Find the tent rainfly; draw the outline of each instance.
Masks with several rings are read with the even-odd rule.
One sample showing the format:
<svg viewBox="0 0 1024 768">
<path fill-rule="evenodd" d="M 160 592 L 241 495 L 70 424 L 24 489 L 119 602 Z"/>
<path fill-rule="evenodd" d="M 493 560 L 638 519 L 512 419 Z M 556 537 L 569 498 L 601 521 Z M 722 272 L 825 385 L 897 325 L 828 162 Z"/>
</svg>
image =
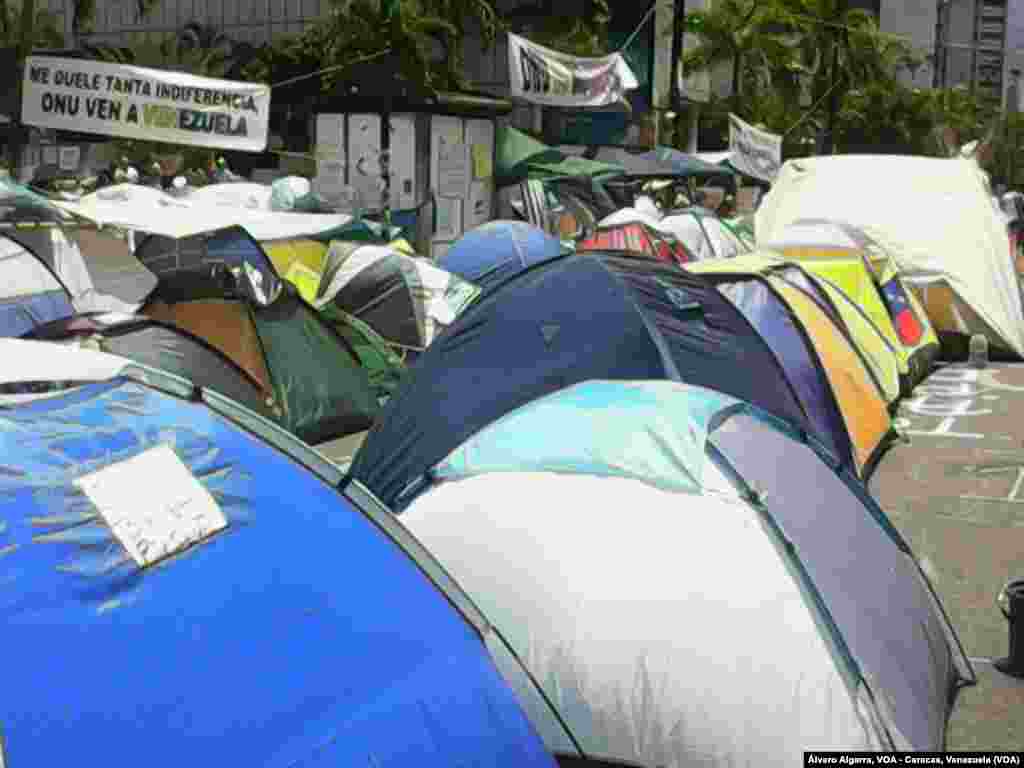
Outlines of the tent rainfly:
<svg viewBox="0 0 1024 768">
<path fill-rule="evenodd" d="M 701 276 L 646 258 L 614 256 L 594 252 L 574 254 L 539 266 L 495 292 L 482 296 L 420 357 L 386 407 L 357 454 L 349 472 L 392 509 L 401 509 L 421 488 L 424 474 L 468 437 L 515 408 L 562 387 L 590 379 L 666 379 L 713 387 L 753 403 L 825 441 L 819 426 L 808 417 L 787 374 L 763 338 L 728 300 Z"/>
<path fill-rule="evenodd" d="M 0 358 L 19 361 L 0 370 L 0 561 L 4 570 L 3 644 L 19 663 L 5 665 L 0 703 L 0 764 L 10 766 L 103 765 L 113 744 L 156 768 L 206 765 L 376 764 L 407 768 L 437 765 L 555 768 L 554 761 L 492 660 L 486 644 L 495 634 L 469 599 L 387 512 L 356 488 L 338 493 L 339 472 L 289 434 L 226 400 L 173 376 L 102 353 L 39 342 L 0 339 Z M 16 393 L 20 386 L 54 383 L 45 396 Z M 71 379 L 80 386 L 61 392 L 59 382 Z M 338 583 L 359 584 L 356 590 L 339 590 Z"/>
<path fill-rule="evenodd" d="M 860 751 L 942 750 L 955 693 L 975 678 L 951 625 L 908 547 L 857 481 L 829 466 L 788 427 L 758 409 L 717 392 L 666 381 L 590 381 L 563 389 L 519 408 L 465 441 L 431 471 L 431 485 L 400 518 L 469 592 L 533 672 L 587 756 L 627 765 L 793 765 L 811 747 Z"/>
</svg>

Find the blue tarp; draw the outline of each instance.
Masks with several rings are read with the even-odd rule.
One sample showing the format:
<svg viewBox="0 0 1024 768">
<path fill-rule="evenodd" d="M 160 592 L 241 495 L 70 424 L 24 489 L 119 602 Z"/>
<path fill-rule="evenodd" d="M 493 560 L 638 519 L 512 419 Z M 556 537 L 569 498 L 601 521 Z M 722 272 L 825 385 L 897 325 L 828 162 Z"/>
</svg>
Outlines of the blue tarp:
<svg viewBox="0 0 1024 768">
<path fill-rule="evenodd" d="M 809 426 L 797 396 L 769 347 L 738 311 L 702 277 L 654 261 L 591 253 L 568 256 L 540 266 L 476 302 L 426 350 L 386 407 L 356 457 L 350 472 L 396 512 L 411 501 L 426 472 L 474 433 L 523 404 L 561 388 L 590 379 L 629 380 L 669 379 L 705 386 L 757 404 L 769 412 L 805 429 Z"/>
<path fill-rule="evenodd" d="M 767 282 L 756 277 L 747 279 L 733 277 L 731 282 L 723 283 L 719 288 L 745 316 L 769 344 L 796 390 L 812 425 L 814 437 L 827 448 L 836 461 L 851 465 L 853 460 L 853 446 L 826 375 L 815 358 L 809 342 L 800 329 L 798 320 L 791 316 L 788 306 L 774 293 Z"/>
<path fill-rule="evenodd" d="M 0 337 L 13 338 L 19 337 L 46 323 L 68 317 L 75 312 L 65 289 L 59 289 L 37 294 L 0 299 Z"/>
<path fill-rule="evenodd" d="M 480 638 L 409 557 L 349 500 L 294 461 L 202 405 L 166 396 L 131 380 L 118 379 L 59 396 L 1 410 L 0 426 L 0 606 L 6 662 L 0 696 L 0 763 L 10 766 L 99 765 L 142 761 L 151 768 L 194 766 L 443 766 L 466 765 L 555 767 L 506 684 L 497 673 Z M 168 445 L 220 505 L 229 528 L 160 563 L 141 569 L 74 483 L 77 478 L 161 444 Z M 160 478 L 139 478 L 139 512 L 146 511 L 147 490 L 159 492 Z"/>
<path fill-rule="evenodd" d="M 558 258 L 563 254 L 561 243 L 555 238 L 536 227 L 524 222 L 499 220 L 487 223 L 467 233 L 451 247 L 437 264 L 442 268 L 480 286 L 485 291 L 493 291 L 532 266 Z"/>
</svg>

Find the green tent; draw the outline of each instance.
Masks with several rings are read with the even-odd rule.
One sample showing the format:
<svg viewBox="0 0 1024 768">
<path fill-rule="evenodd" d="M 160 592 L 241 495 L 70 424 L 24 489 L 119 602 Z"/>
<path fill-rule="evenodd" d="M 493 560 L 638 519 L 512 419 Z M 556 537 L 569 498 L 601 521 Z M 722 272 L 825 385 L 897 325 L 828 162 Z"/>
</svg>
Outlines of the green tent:
<svg viewBox="0 0 1024 768">
<path fill-rule="evenodd" d="M 616 164 L 597 161 L 565 154 L 544 144 L 525 133 L 511 127 L 499 126 L 496 133 L 496 162 L 495 173 L 497 184 L 502 187 L 528 179 L 545 180 L 557 178 L 582 176 L 597 179 L 620 175 L 624 170 Z"/>
</svg>

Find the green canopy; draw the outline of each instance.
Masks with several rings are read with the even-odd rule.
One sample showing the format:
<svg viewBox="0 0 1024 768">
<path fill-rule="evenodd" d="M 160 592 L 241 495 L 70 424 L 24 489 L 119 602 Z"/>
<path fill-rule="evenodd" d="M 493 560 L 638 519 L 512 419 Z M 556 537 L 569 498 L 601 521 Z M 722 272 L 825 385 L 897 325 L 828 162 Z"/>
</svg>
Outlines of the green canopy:
<svg viewBox="0 0 1024 768">
<path fill-rule="evenodd" d="M 615 164 L 597 161 L 565 154 L 548 146 L 515 128 L 499 126 L 496 133 L 496 163 L 495 174 L 498 185 L 503 186 L 516 183 L 526 179 L 542 180 L 573 176 L 583 176 L 595 179 L 622 174 L 624 169 Z"/>
</svg>

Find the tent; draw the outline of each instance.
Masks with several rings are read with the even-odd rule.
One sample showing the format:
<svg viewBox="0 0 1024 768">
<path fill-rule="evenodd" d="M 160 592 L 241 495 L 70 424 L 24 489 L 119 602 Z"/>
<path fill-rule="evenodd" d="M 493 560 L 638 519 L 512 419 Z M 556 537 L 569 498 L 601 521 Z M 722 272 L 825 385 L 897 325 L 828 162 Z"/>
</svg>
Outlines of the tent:
<svg viewBox="0 0 1024 768">
<path fill-rule="evenodd" d="M 139 300 L 152 285 L 145 276 L 133 275 L 129 302 L 98 289 L 94 277 L 99 270 L 90 268 L 79 242 L 91 237 L 75 231 L 76 222 L 49 200 L 6 179 L 0 179 L 0 234 L 29 251 L 45 264 L 58 278 L 70 296 L 73 306 L 79 312 L 102 311 L 130 312 L 138 307 Z"/>
<path fill-rule="evenodd" d="M 314 760 L 324 765 L 486 765 L 554 768 L 555 764 L 487 652 L 495 635 L 467 598 L 416 542 L 364 493 L 341 494 L 334 488 L 341 474 L 288 434 L 219 397 L 107 354 L 8 339 L 0 344 L 0 355 L 20 362 L 0 372 L 3 390 L 53 376 L 93 381 L 75 389 L 26 400 L 4 394 L 0 430 L 0 561 L 4 570 L 4 647 L 19 661 L 6 667 L 0 706 L 0 762 L 6 766 L 108 764 L 113 744 L 156 768 L 208 763 L 293 766 Z"/>
<path fill-rule="evenodd" d="M 451 273 L 478 286 L 484 291 L 493 291 L 531 267 L 563 256 L 563 248 L 559 241 L 533 225 L 523 222 L 498 220 L 486 223 L 469 231 L 456 241 L 438 262 L 438 266 Z"/>
<path fill-rule="evenodd" d="M 738 310 L 701 276 L 648 259 L 609 256 L 597 252 L 571 255 L 534 268 L 499 291 L 482 296 L 422 355 L 387 405 L 356 456 L 350 472 L 388 506 L 399 510 L 419 488 L 423 474 L 472 434 L 522 404 L 560 388 L 589 379 L 669 379 L 713 387 L 756 404 L 824 440 L 769 346 Z"/>
<path fill-rule="evenodd" d="M 671 212 L 661 219 L 659 227 L 670 232 L 685 245 L 687 249 L 698 261 L 714 258 L 733 258 L 750 250 L 746 243 L 742 240 L 717 216 L 703 208 L 693 207 L 687 209 Z"/>
<path fill-rule="evenodd" d="M 787 426 L 733 397 L 676 383 L 591 381 L 567 388 L 517 409 L 463 443 L 433 469 L 431 486 L 401 516 L 402 521 L 469 592 L 529 666 L 588 756 L 634 765 L 793 765 L 810 748 L 862 751 L 941 750 L 956 691 L 975 677 L 944 612 L 907 546 L 852 476 L 835 472 Z"/>
<path fill-rule="evenodd" d="M 939 341 L 924 309 L 900 278 L 892 259 L 882 247 L 862 230 L 845 223 L 817 220 L 799 220 L 762 245 L 798 262 L 825 282 L 839 288 L 861 308 L 877 328 L 882 331 L 899 356 L 910 387 L 923 379 L 930 371 L 931 365 L 939 350 Z"/>
<path fill-rule="evenodd" d="M 894 404 L 901 394 L 909 391 L 906 378 L 907 367 L 901 364 L 902 359 L 883 333 L 854 301 L 835 285 L 805 270 L 797 262 L 786 262 L 766 252 L 749 254 L 733 259 L 702 263 L 696 270 L 704 274 L 712 273 L 728 275 L 763 275 L 774 280 L 781 279 L 795 287 L 814 300 L 818 307 L 844 335 L 858 353 L 873 375 L 874 380 L 888 403 Z"/>
<path fill-rule="evenodd" d="M 269 404 L 279 410 L 281 425 L 312 445 L 368 429 L 379 412 L 379 397 L 350 345 L 335 331 L 288 284 L 278 284 L 269 303 L 255 299 L 243 272 L 240 278 L 219 264 L 211 264 L 165 274 L 140 313 L 157 321 L 180 328 L 200 338 L 233 361 L 258 383 Z"/>
<path fill-rule="evenodd" d="M 632 208 L 624 208 L 602 220 L 594 233 L 577 243 L 577 251 L 627 251 L 645 255 L 653 259 L 669 264 L 682 265 L 693 261 L 693 255 L 675 235 L 661 228 L 659 219 Z"/>
<path fill-rule="evenodd" d="M 182 377 L 201 387 L 215 391 L 234 400 L 266 418 L 280 419 L 280 409 L 271 407 L 261 383 L 221 352 L 198 337 L 179 328 L 160 323 L 141 315 L 93 314 L 74 316 L 48 323 L 35 329 L 22 338 L 75 344 L 116 355 Z"/>
<path fill-rule="evenodd" d="M 429 346 L 440 331 L 449 325 L 480 293 L 480 288 L 434 265 L 427 260 L 406 255 L 394 248 L 337 241 L 331 244 L 322 273 L 309 275 L 310 291 L 315 281 L 317 291 L 314 305 L 330 320 L 335 310 L 340 310 L 362 320 L 391 345 L 399 349 L 417 353 Z"/>
<path fill-rule="evenodd" d="M 1005 226 L 991 204 L 980 169 L 974 159 L 858 155 L 789 160 L 756 213 L 756 227 L 760 245 L 778 238 L 786 227 L 802 219 L 839 219 L 863 230 L 888 251 L 904 283 L 921 294 L 922 302 L 937 332 L 957 338 L 979 333 L 986 335 L 994 349 L 1024 356 L 1024 316 L 1021 309 L 1021 296 Z"/>
<path fill-rule="evenodd" d="M 527 179 L 552 179 L 568 177 L 582 177 L 598 179 L 620 175 L 623 169 L 615 163 L 590 160 L 563 153 L 510 126 L 498 125 L 495 138 L 495 177 L 498 185 L 505 186 L 518 183 Z"/>
<path fill-rule="evenodd" d="M 156 274 L 171 274 L 178 269 L 193 269 L 203 265 L 220 264 L 236 270 L 247 264 L 258 271 L 267 286 L 276 286 L 286 280 L 295 285 L 302 299 L 311 304 L 316 300 L 320 274 L 326 261 L 328 247 L 316 240 L 296 239 L 258 243 L 240 227 L 230 227 L 180 241 L 151 236 L 142 241 L 136 251 L 138 258 Z M 381 337 L 360 320 L 338 309 L 328 309 L 320 313 L 349 342 L 379 395 L 390 396 L 402 374 L 402 362 Z M 183 249 L 167 251 L 163 248 L 179 243 Z"/>
<path fill-rule="evenodd" d="M 860 356 L 854 344 L 809 295 L 780 278 L 742 271 L 730 272 L 715 271 L 701 274 L 711 282 L 741 311 L 766 341 L 798 391 L 804 409 L 815 422 L 815 435 L 822 436 L 828 453 L 843 466 L 852 467 L 857 476 L 866 477 L 891 431 L 891 420 L 886 408 L 887 402 L 869 367 Z M 700 273 L 701 263 L 689 268 Z M 897 378 L 894 384 L 898 395 Z"/>
<path fill-rule="evenodd" d="M 69 316 L 74 313 L 70 294 L 55 273 L 40 259 L 10 238 L 0 235 L 0 337 L 18 337 L 47 322 Z"/>
</svg>

